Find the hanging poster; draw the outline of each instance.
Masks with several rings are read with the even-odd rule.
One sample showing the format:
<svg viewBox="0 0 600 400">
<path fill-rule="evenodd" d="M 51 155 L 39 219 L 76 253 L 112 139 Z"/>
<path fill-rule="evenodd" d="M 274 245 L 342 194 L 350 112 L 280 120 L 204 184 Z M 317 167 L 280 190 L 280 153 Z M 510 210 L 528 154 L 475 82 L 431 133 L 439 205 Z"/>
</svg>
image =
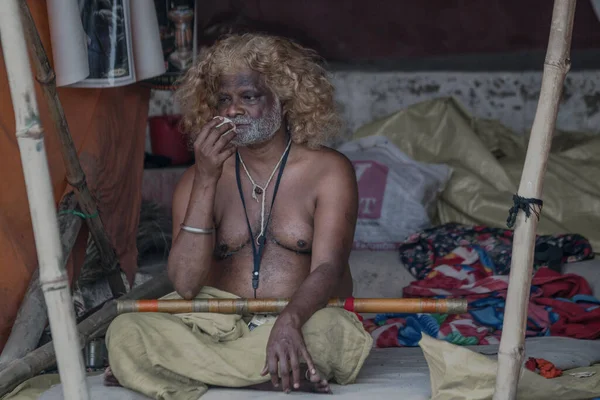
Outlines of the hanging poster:
<svg viewBox="0 0 600 400">
<path fill-rule="evenodd" d="M 48 0 L 47 4 L 55 72 L 57 77 L 57 86 L 90 87 L 107 87 L 127 85 L 163 74 L 166 70 L 163 60 L 163 54 L 154 2 L 146 0 Z"/>
</svg>

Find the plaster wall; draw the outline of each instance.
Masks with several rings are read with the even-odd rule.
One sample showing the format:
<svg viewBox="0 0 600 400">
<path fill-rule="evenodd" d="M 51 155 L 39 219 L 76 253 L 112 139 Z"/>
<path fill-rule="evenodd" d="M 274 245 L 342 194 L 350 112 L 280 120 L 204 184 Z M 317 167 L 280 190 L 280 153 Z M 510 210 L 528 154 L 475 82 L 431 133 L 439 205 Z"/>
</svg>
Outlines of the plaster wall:
<svg viewBox="0 0 600 400">
<path fill-rule="evenodd" d="M 336 98 L 345 121 L 345 136 L 349 137 L 351 133 L 364 124 L 416 103 L 438 97 L 453 96 L 459 100 L 471 114 L 478 118 L 497 119 L 519 134 L 529 131 L 534 118 L 541 85 L 542 73 L 537 71 L 515 72 L 387 72 L 337 71 L 332 73 L 332 81 L 336 88 Z M 567 130 L 600 132 L 600 70 L 570 72 L 566 79 L 562 101 L 557 121 L 557 129 Z M 173 99 L 173 93 L 166 91 L 153 91 L 150 102 L 150 116 L 156 115 L 177 114 L 179 110 Z"/>
</svg>

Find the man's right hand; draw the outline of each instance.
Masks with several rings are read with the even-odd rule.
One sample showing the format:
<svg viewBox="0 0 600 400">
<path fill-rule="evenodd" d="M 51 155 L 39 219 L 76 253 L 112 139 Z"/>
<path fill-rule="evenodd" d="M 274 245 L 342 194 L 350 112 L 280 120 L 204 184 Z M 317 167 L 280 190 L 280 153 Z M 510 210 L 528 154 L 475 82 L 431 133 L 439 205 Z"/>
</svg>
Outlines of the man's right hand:
<svg viewBox="0 0 600 400">
<path fill-rule="evenodd" d="M 222 123 L 224 119 L 221 117 L 216 117 L 204 125 L 194 142 L 194 149 L 197 171 L 200 177 L 211 180 L 218 181 L 221 175 L 224 162 L 235 153 L 236 147 L 230 143 L 235 136 L 234 125 L 228 122 L 218 127 L 216 126 Z"/>
</svg>

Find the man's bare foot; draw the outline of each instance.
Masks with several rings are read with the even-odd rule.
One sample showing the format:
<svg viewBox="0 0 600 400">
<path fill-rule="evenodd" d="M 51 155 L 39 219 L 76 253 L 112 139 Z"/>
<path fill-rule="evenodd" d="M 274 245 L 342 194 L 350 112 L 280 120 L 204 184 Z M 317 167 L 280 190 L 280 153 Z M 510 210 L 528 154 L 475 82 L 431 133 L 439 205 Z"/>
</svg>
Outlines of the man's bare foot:
<svg viewBox="0 0 600 400">
<path fill-rule="evenodd" d="M 110 367 L 110 366 L 105 369 L 104 374 L 104 385 L 107 386 L 121 386 L 119 382 L 115 376 L 114 375 Z"/>
<path fill-rule="evenodd" d="M 328 381 L 326 379 L 322 378 L 322 374 L 316 369 L 316 373 L 311 375 L 307 367 L 304 375 L 305 378 L 310 378 L 307 380 L 303 380 L 302 382 L 306 382 L 304 383 L 313 389 L 307 391 L 310 391 L 318 393 L 328 394 L 332 394 L 331 388 Z M 302 383 L 300 385 L 302 388 Z"/>
<path fill-rule="evenodd" d="M 318 371 L 314 374 L 310 374 L 306 365 L 301 365 L 301 374 L 302 378 L 300 382 L 300 388 L 293 388 L 293 378 L 290 374 L 291 391 L 295 391 L 308 392 L 326 394 L 332 394 L 331 388 L 328 381 L 322 377 L 322 374 Z M 250 386 L 249 388 L 258 390 L 271 391 L 280 391 L 282 387 L 274 387 L 270 380 L 267 382 Z"/>
</svg>

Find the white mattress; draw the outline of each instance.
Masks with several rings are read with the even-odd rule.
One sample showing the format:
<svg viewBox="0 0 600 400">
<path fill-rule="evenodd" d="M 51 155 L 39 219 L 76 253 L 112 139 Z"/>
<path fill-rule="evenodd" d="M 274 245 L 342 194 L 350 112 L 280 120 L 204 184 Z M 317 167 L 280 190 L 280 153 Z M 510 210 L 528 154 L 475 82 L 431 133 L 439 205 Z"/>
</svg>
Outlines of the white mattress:
<svg viewBox="0 0 600 400">
<path fill-rule="evenodd" d="M 373 349 L 355 383 L 347 386 L 332 385 L 333 396 L 350 400 L 382 398 L 397 398 L 401 393 L 401 398 L 406 400 L 429 399 L 431 393 L 427 363 L 420 348 L 390 348 L 386 349 Z M 567 369 L 591 365 L 600 362 L 600 341 L 588 341 L 556 337 L 528 338 L 526 344 L 526 356 L 544 358 L 554 363 L 558 368 Z M 280 392 L 268 392 L 240 389 L 212 388 L 200 399 L 204 400 L 281 399 L 291 396 L 296 399 L 316 399 L 314 394 L 296 392 L 286 395 Z M 112 400 L 143 400 L 147 398 L 124 388 L 102 387 L 101 375 L 87 378 L 93 399 Z M 39 400 L 57 400 L 62 399 L 61 387 L 59 385 L 43 393 Z M 499 346 L 471 346 L 471 350 L 494 357 Z"/>
<path fill-rule="evenodd" d="M 431 394 L 428 367 L 420 348 L 390 348 L 386 349 L 373 349 L 355 384 L 344 386 L 332 385 L 333 396 L 350 400 L 374 398 L 384 396 L 397 398 L 400 394 L 403 400 L 429 399 Z M 365 251 L 356 251 L 351 254 L 350 262 L 354 280 L 354 297 L 402 297 L 402 288 L 415 280 L 402 264 L 396 251 L 377 252 Z M 600 361 L 600 341 L 584 341 L 566 338 L 547 337 L 527 339 L 526 354 L 532 356 L 545 358 L 564 368 L 573 368 L 577 366 L 586 366 Z M 315 395 L 295 392 L 288 395 L 278 392 L 266 392 L 238 389 L 210 389 L 201 400 L 252 399 L 271 399 L 292 397 L 299 399 L 315 399 Z M 88 379 L 93 399 L 112 400 L 142 400 L 147 398 L 123 388 L 107 388 L 102 385 L 101 377 L 95 376 Z M 600 293 L 600 259 L 568 264 L 564 268 L 564 273 L 575 273 L 584 277 L 590 284 L 595 293 Z M 39 400 L 62 400 L 61 386 L 59 385 L 44 393 Z M 497 346 L 475 346 L 470 348 L 488 355 L 497 352 Z"/>
<path fill-rule="evenodd" d="M 374 349 L 360 373 L 356 383 L 344 386 L 332 385 L 333 396 L 348 399 L 364 399 L 368 396 L 395 396 L 402 392 L 402 398 L 406 400 L 426 399 L 430 398 L 429 371 L 422 352 L 419 348 L 409 348 L 401 349 Z M 200 399 L 204 400 L 249 399 L 268 399 L 287 398 L 291 396 L 295 399 L 316 399 L 315 394 L 309 393 L 292 392 L 288 395 L 281 392 L 270 392 L 242 389 L 212 388 Z M 123 388 L 107 387 L 103 386 L 101 375 L 87 377 L 88 385 L 93 400 L 147 400 L 147 397 Z M 56 385 L 48 390 L 40 396 L 38 400 L 63 400 L 61 385 Z"/>
<path fill-rule="evenodd" d="M 342 386 L 338 385 L 332 385 L 333 396 L 351 400 L 358 400 L 382 398 L 397 398 L 400 393 L 403 400 L 429 399 L 431 394 L 429 378 L 429 369 L 420 348 L 391 348 L 389 349 L 374 349 L 367 360 L 355 384 Z M 287 398 L 285 394 L 278 392 L 261 392 L 249 390 L 223 389 L 210 389 L 201 400 L 250 399 L 268 399 Z M 294 392 L 290 394 L 295 399 L 316 399 L 314 394 Z"/>
</svg>

